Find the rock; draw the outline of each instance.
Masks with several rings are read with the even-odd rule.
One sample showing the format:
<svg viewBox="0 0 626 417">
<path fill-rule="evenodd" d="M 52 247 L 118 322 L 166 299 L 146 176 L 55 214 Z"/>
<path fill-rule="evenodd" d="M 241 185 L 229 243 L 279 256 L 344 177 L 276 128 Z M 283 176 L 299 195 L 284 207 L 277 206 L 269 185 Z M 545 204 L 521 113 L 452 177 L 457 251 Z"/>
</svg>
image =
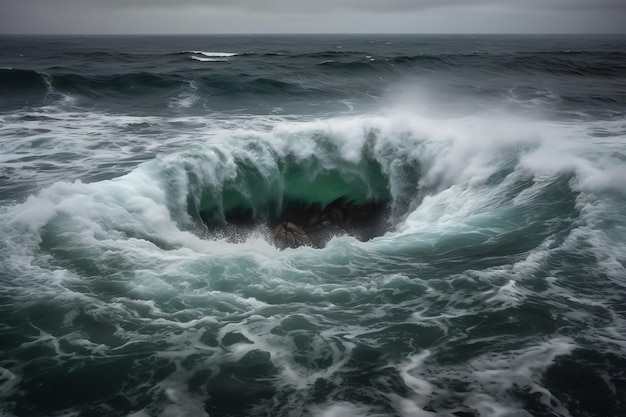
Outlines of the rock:
<svg viewBox="0 0 626 417">
<path fill-rule="evenodd" d="M 342 199 L 338 199 L 323 207 L 308 207 L 295 204 L 290 207 L 281 214 L 279 221 L 272 229 L 272 237 L 279 248 L 292 248 L 302 246 L 311 246 L 317 248 L 323 248 L 332 237 L 345 234 L 349 234 L 360 240 L 365 241 L 384 233 L 386 208 L 386 204 L 376 201 L 359 204 L 348 202 Z"/>
<path fill-rule="evenodd" d="M 223 219 L 215 220 L 210 212 L 205 213 L 202 217 L 210 232 L 226 237 L 231 241 L 244 241 L 252 231 L 259 228 L 269 227 L 274 244 L 281 249 L 308 246 L 323 249 L 331 238 L 338 235 L 348 234 L 362 241 L 368 240 L 385 232 L 387 225 L 386 220 L 388 212 L 387 202 L 375 200 L 357 204 L 346 200 L 341 197 L 324 206 L 320 204 L 311 204 L 296 200 L 288 201 L 282 206 L 282 210 L 262 220 L 255 213 L 248 209 L 235 208 L 225 213 Z"/>
<path fill-rule="evenodd" d="M 301 246 L 313 246 L 313 243 L 302 228 L 291 222 L 287 221 L 279 224 L 272 229 L 272 236 L 277 243 L 282 247 L 289 247 L 293 248 Z"/>
</svg>

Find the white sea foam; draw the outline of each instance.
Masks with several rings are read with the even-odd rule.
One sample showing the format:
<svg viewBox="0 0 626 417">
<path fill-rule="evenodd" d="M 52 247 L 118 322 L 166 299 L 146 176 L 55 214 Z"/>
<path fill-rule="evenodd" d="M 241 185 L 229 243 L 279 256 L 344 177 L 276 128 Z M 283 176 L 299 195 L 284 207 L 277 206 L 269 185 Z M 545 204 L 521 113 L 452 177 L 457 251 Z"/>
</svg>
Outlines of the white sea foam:
<svg viewBox="0 0 626 417">
<path fill-rule="evenodd" d="M 20 383 L 20 378 L 8 369 L 4 368 L 5 367 L 0 367 L 0 398 L 5 397 L 12 394 L 13 389 Z"/>
<path fill-rule="evenodd" d="M 426 350 L 424 352 L 410 357 L 408 362 L 400 368 L 400 374 L 405 383 L 413 392 L 419 400 L 424 401 L 432 394 L 433 388 L 430 383 L 419 376 L 420 370 L 424 366 L 424 362 L 430 355 L 430 351 Z"/>
<path fill-rule="evenodd" d="M 5 138 L 0 155 L 0 193 L 11 192 L 0 208 L 0 297 L 4 303 L 9 358 L 0 370 L 0 398 L 15 403 L 0 406 L 0 413 L 27 409 L 38 393 L 55 393 L 53 381 L 63 388 L 85 381 L 105 367 L 115 372 L 94 375 L 96 401 L 47 414 L 105 413 L 121 403 L 119 413 L 137 417 L 212 415 L 216 406 L 223 414 L 342 416 L 528 416 L 534 412 L 562 416 L 588 411 L 561 405 L 578 381 L 557 381 L 562 359 L 573 373 L 578 365 L 604 382 L 618 404 L 620 371 L 626 352 L 626 326 L 620 306 L 625 273 L 624 120 L 568 123 L 526 120 L 491 111 L 435 114 L 437 93 L 415 99 L 416 107 L 403 102 L 386 113 L 356 116 L 352 102 L 343 102 L 350 116 L 304 115 L 263 116 L 201 113 L 203 87 L 189 82 L 169 100 L 169 114 L 137 117 L 74 109 L 48 85 L 49 106 L 0 115 L 0 135 Z M 331 171 L 365 196 L 391 196 L 394 207 L 388 233 L 365 243 L 348 236 L 334 237 L 325 249 L 302 248 L 279 250 L 270 244 L 263 226 L 244 238 L 207 233 L 197 212 L 236 193 L 252 202 L 283 195 L 290 175 L 300 167 L 305 185 Z M 520 89 L 509 92 L 513 107 L 550 108 L 556 100 L 547 89 L 528 93 Z M 182 60 L 237 61 L 234 53 L 187 51 Z M 368 184 L 364 160 L 382 175 L 384 185 Z M 463 98 L 454 96 L 442 106 L 463 108 Z M 51 407 L 64 400 L 50 396 Z M 594 383 L 584 375 L 580 386 Z M 253 180 L 241 180 L 247 170 Z"/>
<path fill-rule="evenodd" d="M 196 50 L 197 51 L 187 51 L 190 53 L 198 55 L 202 55 L 208 57 L 230 57 L 239 55 L 238 53 L 226 52 L 208 52 Z"/>
<path fill-rule="evenodd" d="M 483 415 L 491 415 L 495 412 L 499 415 L 514 415 L 523 411 L 521 410 L 514 411 L 509 407 L 503 407 L 501 403 L 502 399 L 507 396 L 507 391 L 516 386 L 526 388 L 531 392 L 539 394 L 541 403 L 550 409 L 554 409 L 560 415 L 569 416 L 569 412 L 551 392 L 540 385 L 538 381 L 539 377 L 554 361 L 557 357 L 570 354 L 577 346 L 569 339 L 554 338 L 544 343 L 514 352 L 503 354 L 494 353 L 473 361 L 472 364 L 475 369 L 473 373 L 475 388 L 479 392 L 485 390 L 491 394 L 481 394 L 469 397 L 468 405 L 477 410 Z"/>
<path fill-rule="evenodd" d="M 55 102 L 55 105 L 67 106 L 70 107 L 77 102 L 76 98 L 68 94 L 64 94 L 60 93 L 55 89 L 53 84 L 52 79 L 48 74 L 43 73 L 39 73 L 46 86 L 46 95 L 45 100 Z"/>
<path fill-rule="evenodd" d="M 94 233 L 112 233 L 116 230 L 131 231 L 158 241 L 162 240 L 203 252 L 211 245 L 179 230 L 179 225 L 188 222 L 182 209 L 186 206 L 188 184 L 187 173 L 192 172 L 204 187 L 218 187 L 238 175 L 234 155 L 255 163 L 262 175 L 275 176 L 272 158 L 290 154 L 304 160 L 320 152 L 315 137 L 319 135 L 338 145 L 339 162 L 359 163 L 368 132 L 376 133 L 375 154 L 389 178 L 391 193 L 403 193 L 403 173 L 394 171 L 397 160 L 418 161 L 424 170 L 419 185 L 432 190 L 398 228 L 402 235 L 419 233 L 423 238 L 476 231 L 476 222 L 505 201 L 498 202 L 506 191 L 507 180 L 502 187 L 485 187 L 485 181 L 508 161 L 500 153 L 515 152 L 519 146 L 528 147 L 530 153 L 519 160 L 522 171 L 514 171 L 509 177 L 513 182 L 531 174 L 534 178 L 534 185 L 520 193 L 514 201 L 519 205 L 532 200 L 533 194 L 540 195 L 553 179 L 554 172 L 573 169 L 581 174 L 580 188 L 589 189 L 593 176 L 584 173 L 592 165 L 577 154 L 570 153 L 569 161 L 544 155 L 567 154 L 568 147 L 550 138 L 542 139 L 531 133 L 538 127 L 509 129 L 503 136 L 499 128 L 493 131 L 470 120 L 448 120 L 443 128 L 430 120 L 402 116 L 341 118 L 330 121 L 297 122 L 279 121 L 269 125 L 269 130 L 249 130 L 257 121 L 243 122 L 240 128 L 236 130 L 207 125 L 206 137 L 215 144 L 207 147 L 201 159 L 193 157 L 197 150 L 177 152 L 136 169 L 133 173 L 110 182 L 68 185 L 61 183 L 45 191 L 38 199 L 20 208 L 30 227 L 37 230 L 51 220 L 59 208 L 69 214 L 85 219 L 84 230 L 94 229 Z M 80 133 L 95 128 L 104 130 L 112 128 L 106 116 L 100 116 L 100 120 L 85 123 L 77 135 L 70 143 L 88 148 L 88 141 L 81 145 Z M 268 151 L 261 155 L 233 147 L 240 140 L 246 143 L 265 143 Z M 179 192 L 173 194 L 166 190 L 160 176 L 163 170 L 174 173 L 172 183 Z M 141 118 L 124 122 L 116 118 L 115 123 L 123 128 L 126 123 L 158 123 L 162 126 L 162 121 Z M 50 133 L 51 140 L 43 143 L 54 148 L 56 134 Z M 109 151 L 99 150 L 93 155 L 101 159 Z M 29 122 L 34 130 L 44 122 Z M 67 120 L 59 122 L 58 129 L 64 129 Z M 227 160 L 219 162 L 217 150 Z M 326 161 L 327 168 L 332 168 L 335 162 Z M 119 222 L 125 218 L 131 220 L 125 225 Z M 94 216 L 108 216 L 99 220 L 90 218 Z M 612 173 L 604 181 L 611 184 Z"/>
<path fill-rule="evenodd" d="M 200 98 L 197 93 L 198 88 L 196 84 L 193 80 L 188 83 L 186 88 L 182 90 L 180 94 L 176 97 L 170 100 L 167 107 L 174 108 L 178 108 L 187 109 L 191 107 L 198 102 Z"/>
<path fill-rule="evenodd" d="M 311 414 L 316 417 L 360 417 L 364 416 L 373 417 L 384 417 L 385 414 L 376 410 L 375 407 L 358 404 L 354 404 L 347 402 L 335 402 L 335 403 L 320 405 L 311 407 L 309 410 Z"/>
<path fill-rule="evenodd" d="M 53 120 L 25 121 L 22 128 L 32 132 L 45 127 L 50 130 L 28 140 L 41 139 L 41 161 L 50 150 L 71 149 L 82 155 L 64 165 L 80 165 L 76 173 L 93 172 L 92 161 L 113 160 L 116 155 L 132 156 L 135 151 L 156 155 L 149 160 L 109 171 L 109 178 L 88 183 L 57 178 L 30 199 L 1 209 L 4 259 L 3 271 L 18 276 L 5 291 L 19 292 L 24 303 L 51 299 L 71 307 L 61 319 L 68 332 L 59 338 L 43 327 L 25 346 L 50 346 L 59 361 L 70 360 L 63 346 L 71 346 L 95 356 L 122 355 L 151 348 L 151 359 L 179 365 L 192 357 L 197 363 L 179 367 L 154 388 L 155 405 L 138 412 L 147 415 L 202 415 L 207 398 L 187 391 L 184 384 L 197 368 L 219 372 L 219 363 L 236 363 L 254 351 L 266 352 L 277 374 L 271 382 L 278 392 L 305 392 L 291 396 L 293 409 L 316 415 L 386 415 L 379 407 L 324 398 L 317 405 L 303 404 L 318 380 L 335 384 L 345 375 L 357 348 L 365 345 L 384 353 L 372 373 L 392 368 L 411 395 L 376 394 L 394 404 L 396 415 L 435 415 L 426 406 L 435 402 L 443 411 L 450 379 L 469 387 L 452 406 L 484 415 L 525 415 L 509 391 L 515 384 L 532 390 L 546 407 L 568 415 L 541 382 L 541 375 L 558 356 L 570 354 L 576 346 L 570 339 L 522 340 L 526 347 L 513 348 L 500 339 L 476 336 L 472 343 L 498 347 L 493 353 L 479 353 L 455 366 L 443 368 L 436 362 L 443 349 L 436 341 L 443 337 L 456 342 L 484 330 L 476 317 L 516 310 L 538 294 L 532 288 L 556 251 L 589 251 L 612 280 L 623 283 L 623 237 L 603 228 L 603 217 L 621 219 L 614 181 L 620 159 L 597 151 L 592 159 L 585 151 L 594 147 L 575 139 L 579 129 L 518 120 L 489 122 L 472 118 L 435 120 L 404 114 L 336 118 L 331 120 L 296 120 L 274 117 L 225 120 L 206 118 L 115 117 L 101 114 L 79 115 L 57 111 Z M 259 231 L 240 243 L 204 235 L 193 228 L 194 220 L 187 209 L 196 189 L 220 191 L 237 180 L 242 160 L 280 188 L 283 180 L 276 160 L 311 161 L 331 149 L 322 167 L 356 175 L 365 148 L 382 169 L 394 199 L 407 195 L 413 200 L 393 231 L 368 243 L 348 237 L 334 238 L 326 249 L 276 250 Z M 551 236 L 522 252 L 513 252 L 505 263 L 478 268 L 475 263 L 461 266 L 453 273 L 437 272 L 458 260 L 475 261 L 467 252 L 495 241 L 535 221 L 531 215 L 544 213 L 539 205 L 564 176 L 579 214 L 566 237 Z M 120 344 L 108 344 L 71 330 L 83 310 L 94 320 L 118 324 L 113 333 Z M 610 304 L 572 293 L 561 281 L 551 281 L 544 295 L 569 303 L 612 312 Z M 33 172 L 35 162 L 18 159 L 26 138 L 0 157 L 22 173 Z M 622 324 L 580 337 L 600 337 L 617 351 L 623 350 Z M 100 149 L 90 148 L 90 133 L 99 138 L 121 134 L 123 140 Z M 394 349 L 385 350 L 386 332 L 396 326 L 414 329 L 393 341 Z M 143 124 L 151 132 L 145 136 L 125 133 L 126 127 Z M 19 128 L 20 121 L 5 115 L 4 133 Z M 422 170 L 417 178 L 408 178 L 405 166 Z M 466 319 L 472 324 L 459 330 L 455 325 Z M 363 264 L 384 265 L 365 272 Z M 329 391 L 341 394 L 341 384 Z M 548 224 L 559 219 L 547 216 Z M 429 349 L 415 348 L 423 342 Z"/>
<path fill-rule="evenodd" d="M 208 52 L 196 50 L 197 51 L 190 51 L 186 52 L 195 55 L 191 55 L 191 59 L 198 61 L 205 62 L 227 62 L 228 60 L 227 58 L 233 57 L 239 55 L 238 53 L 224 52 Z"/>
<path fill-rule="evenodd" d="M 151 234 L 153 239 L 174 243 L 172 236 L 180 236 L 177 244 L 190 245 L 196 250 L 206 242 L 194 242 L 194 236 L 175 232 L 179 225 L 189 222 L 184 212 L 189 186 L 187 176 L 191 171 L 203 187 L 219 187 L 235 178 L 237 171 L 235 157 L 255 163 L 261 173 L 269 177 L 276 174 L 274 158 L 292 155 L 303 160 L 319 153 L 318 135 L 338 146 L 338 160 L 324 162 L 326 168 L 337 168 L 340 162 L 359 163 L 369 131 L 376 135 L 374 154 L 389 179 L 389 188 L 395 198 L 406 191 L 406 180 L 396 167 L 398 162 L 419 164 L 422 170 L 419 186 L 429 191 L 398 228 L 401 234 L 420 234 L 424 237 L 454 233 L 476 231 L 476 224 L 501 204 L 505 204 L 506 188 L 513 182 L 531 176 L 534 184 L 515 197 L 514 204 L 525 205 L 549 186 L 559 172 L 572 170 L 580 175 L 579 189 L 598 192 L 598 184 L 620 184 L 615 179 L 621 166 L 615 164 L 606 166 L 604 176 L 577 152 L 582 146 L 577 142 L 573 147 L 551 137 L 542 138 L 535 133 L 544 125 L 516 123 L 515 128 L 503 129 L 499 121 L 494 126 L 472 120 L 448 120 L 443 127 L 440 122 L 401 115 L 389 116 L 357 117 L 307 122 L 269 121 L 269 130 L 251 130 L 258 120 L 243 121 L 238 130 L 223 129 L 218 121 L 214 127 L 198 119 L 208 130 L 204 136 L 210 141 L 197 159 L 198 149 L 176 152 L 138 168 L 132 174 L 112 181 L 90 184 L 58 185 L 46 191 L 41 199 L 22 208 L 33 227 L 38 228 L 50 220 L 53 200 L 65 206 L 83 207 L 80 218 L 95 213 L 129 212 L 153 232 L 136 228 L 131 222 L 126 226 L 96 222 L 108 227 Z M 95 130 L 103 132 L 134 123 L 156 123 L 165 128 L 162 120 L 146 118 L 115 120 L 116 126 L 103 115 L 91 121 L 60 114 L 60 121 L 44 122 L 49 128 L 66 131 L 66 123 L 77 122 L 79 129 L 75 137 L 56 142 L 59 136 L 54 131 L 40 136 L 46 153 L 69 142 L 72 148 L 80 147 L 102 161 L 109 152 L 111 161 L 118 158 L 120 149 L 89 151 L 89 141 L 82 142 L 84 133 Z M 528 152 L 521 155 L 519 167 L 498 187 L 485 186 L 487 179 L 515 158 L 507 159 L 509 154 L 519 152 L 520 146 Z M 180 192 L 172 193 L 164 188 L 164 181 L 159 178 L 164 170 L 175 174 L 169 179 Z M 251 152 L 232 143 L 253 143 L 265 144 L 265 153 Z M 87 201 L 97 196 L 111 194 L 108 202 Z M 39 129 L 43 122 L 26 122 L 26 128 Z M 68 175 L 64 166 L 59 168 L 59 175 Z M 166 142 L 160 144 L 164 149 L 175 146 Z M 7 152 L 5 162 L 11 163 L 11 152 Z M 120 199 L 114 195 L 134 193 Z M 69 205 L 58 198 L 74 200 Z M 133 149 L 121 150 L 131 156 Z M 88 158 L 82 162 L 88 170 Z M 419 195 L 419 189 L 408 190 Z M 175 222 L 168 219 L 173 213 Z M 552 128 L 548 132 L 552 135 L 556 130 Z"/>
<path fill-rule="evenodd" d="M 217 58 L 213 58 L 198 56 L 193 55 L 191 58 L 193 60 L 203 62 L 228 62 L 228 60 L 227 59 Z"/>
</svg>

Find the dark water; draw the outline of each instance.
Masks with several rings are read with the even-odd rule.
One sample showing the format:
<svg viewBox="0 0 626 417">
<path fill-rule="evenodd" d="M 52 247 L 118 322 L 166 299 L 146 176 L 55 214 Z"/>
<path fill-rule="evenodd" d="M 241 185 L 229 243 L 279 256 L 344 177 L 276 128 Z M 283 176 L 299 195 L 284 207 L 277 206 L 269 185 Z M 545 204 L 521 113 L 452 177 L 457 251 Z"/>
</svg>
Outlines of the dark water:
<svg viewBox="0 0 626 417">
<path fill-rule="evenodd" d="M 0 37 L 0 352 L 0 414 L 10 416 L 580 416 L 626 416 L 626 118 L 626 37 L 320 35 L 316 36 Z M 207 213 L 224 222 L 230 209 L 244 209 L 261 222 L 288 200 L 325 206 L 339 197 L 355 202 L 390 201 L 386 233 L 367 242 L 336 235 L 325 248 L 276 249 L 269 241 L 267 228 L 258 225 L 243 242 L 210 232 L 201 220 Z"/>
</svg>

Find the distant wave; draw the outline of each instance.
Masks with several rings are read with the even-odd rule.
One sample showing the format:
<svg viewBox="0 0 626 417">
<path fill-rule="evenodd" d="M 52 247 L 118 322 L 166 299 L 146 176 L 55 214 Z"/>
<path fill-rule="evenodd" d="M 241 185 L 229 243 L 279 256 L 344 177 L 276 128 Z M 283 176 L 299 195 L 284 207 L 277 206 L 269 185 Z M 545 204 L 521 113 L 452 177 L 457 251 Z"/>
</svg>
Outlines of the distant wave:
<svg viewBox="0 0 626 417">
<path fill-rule="evenodd" d="M 249 98 L 257 105 L 271 94 L 286 99 L 307 100 L 311 97 L 322 100 L 342 100 L 354 93 L 347 88 L 346 80 L 356 79 L 362 82 L 355 94 L 374 97 L 387 94 L 384 89 L 378 90 L 383 84 L 399 82 L 404 79 L 421 78 L 441 73 L 463 78 L 488 76 L 501 77 L 538 76 L 547 81 L 557 77 L 601 77 L 605 80 L 613 79 L 617 87 L 625 69 L 623 52 L 600 51 L 564 52 L 557 50 L 552 54 L 545 50 L 537 53 L 519 52 L 424 53 L 385 54 L 365 52 L 358 50 L 325 50 L 306 54 L 238 52 L 225 47 L 222 51 L 209 51 L 176 49 L 164 55 L 137 55 L 138 67 L 119 66 L 119 59 L 126 60 L 134 55 L 93 52 L 78 56 L 103 62 L 108 56 L 116 59 L 111 69 L 99 71 L 83 71 L 73 66 L 76 56 L 61 54 L 63 64 L 39 68 L 0 67 L 0 107 L 5 110 L 63 102 L 69 97 L 100 106 L 124 103 L 138 109 L 136 99 L 142 97 L 142 105 L 149 104 L 155 108 L 164 103 L 176 102 L 187 88 L 189 81 L 195 81 L 197 89 L 193 96 L 204 97 L 219 95 L 234 100 Z M 478 85 L 476 92 L 504 98 L 508 104 L 526 103 L 532 106 L 538 101 L 542 109 L 571 107 L 576 108 L 582 103 L 606 114 L 617 111 L 613 108 L 624 103 L 625 97 L 612 87 L 607 88 L 606 95 L 591 94 L 590 90 L 580 89 L 575 92 L 561 90 L 557 84 L 543 86 L 537 94 L 523 89 L 496 91 L 487 86 Z M 241 70 L 208 76 L 195 70 L 208 66 L 220 66 L 219 62 L 236 62 Z M 272 67 L 277 72 L 258 77 L 252 75 L 257 65 Z M 481 74 L 472 75 L 468 70 L 479 65 Z"/>
<path fill-rule="evenodd" d="M 191 59 L 198 61 L 205 62 L 228 62 L 228 59 L 210 58 L 201 57 L 193 55 L 192 54 Z"/>
<path fill-rule="evenodd" d="M 161 72 L 135 72 L 112 74 L 81 74 L 74 72 L 43 72 L 27 69 L 0 69 L 0 109 L 4 111 L 32 106 L 39 106 L 63 102 L 69 97 L 82 100 L 86 103 L 127 104 L 135 107 L 137 99 L 158 107 L 164 103 L 168 106 L 187 108 L 191 107 L 199 97 L 215 94 L 228 95 L 279 95 L 285 97 L 308 97 L 311 93 L 319 97 L 333 93 L 313 85 L 304 86 L 300 83 L 285 81 L 270 77 L 252 77 L 237 75 L 203 76 Z M 225 58 L 214 58 L 193 55 L 187 59 L 209 64 L 229 61 Z M 190 82 L 194 87 L 190 89 Z"/>
<path fill-rule="evenodd" d="M 210 52 L 195 50 L 193 51 L 185 51 L 181 53 L 186 54 L 193 54 L 189 58 L 196 61 L 205 62 L 228 62 L 229 60 L 224 58 L 228 58 L 239 55 L 238 53 L 230 52 Z"/>
<path fill-rule="evenodd" d="M 290 56 L 290 58 L 296 59 L 307 58 L 334 58 L 340 56 L 365 56 L 369 54 L 368 52 L 364 51 L 356 51 L 334 50 L 327 50 L 323 51 L 313 52 L 308 53 L 296 54 Z"/>
<path fill-rule="evenodd" d="M 0 69 L 0 91 L 1 109 L 6 110 L 16 107 L 45 104 L 52 99 L 59 98 L 64 99 L 66 95 L 60 94 L 53 88 L 50 76 L 35 70 L 25 69 L 15 69 L 6 67 Z"/>
<path fill-rule="evenodd" d="M 212 58 L 221 57 L 225 58 L 226 57 L 230 57 L 239 55 L 238 53 L 224 52 L 216 52 L 194 51 L 187 51 L 184 53 L 189 53 L 198 55 L 202 55 L 206 57 Z"/>
</svg>

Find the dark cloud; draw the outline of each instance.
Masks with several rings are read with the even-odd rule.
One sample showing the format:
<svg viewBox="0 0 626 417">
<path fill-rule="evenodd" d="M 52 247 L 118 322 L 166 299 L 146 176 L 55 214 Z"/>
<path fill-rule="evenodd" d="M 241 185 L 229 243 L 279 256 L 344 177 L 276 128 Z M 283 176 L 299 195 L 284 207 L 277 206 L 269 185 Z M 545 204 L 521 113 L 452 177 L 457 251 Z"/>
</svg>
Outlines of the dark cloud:
<svg viewBox="0 0 626 417">
<path fill-rule="evenodd" d="M 116 33 L 289 32 L 436 32 L 463 33 L 505 32 L 522 33 L 536 32 L 547 33 L 626 33 L 626 0 L 304 0 L 18 0 L 0 0 L 0 33 Z"/>
</svg>

